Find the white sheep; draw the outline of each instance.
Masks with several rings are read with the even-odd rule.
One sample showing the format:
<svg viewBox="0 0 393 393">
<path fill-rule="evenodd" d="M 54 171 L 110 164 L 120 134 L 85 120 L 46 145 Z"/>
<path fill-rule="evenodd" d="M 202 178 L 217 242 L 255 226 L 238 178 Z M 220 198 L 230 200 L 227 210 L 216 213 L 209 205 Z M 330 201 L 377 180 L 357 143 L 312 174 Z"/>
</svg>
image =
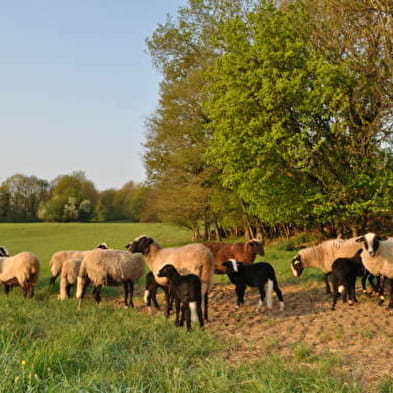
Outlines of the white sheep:
<svg viewBox="0 0 393 393">
<path fill-rule="evenodd" d="M 180 247 L 163 248 L 150 237 L 143 235 L 130 242 L 126 247 L 131 253 L 140 252 L 145 256 L 147 265 L 153 273 L 157 283 L 163 286 L 169 285 L 165 277 L 159 277 L 158 272 L 164 265 L 169 264 L 173 265 L 181 274 L 188 274 L 192 273 L 197 275 L 201 280 L 202 299 L 204 307 L 204 317 L 207 321 L 208 315 L 208 294 L 212 281 L 214 266 L 214 259 L 210 250 L 202 244 L 191 244 Z M 168 317 L 171 305 L 170 299 L 167 296 L 167 305 L 166 314 Z"/>
<path fill-rule="evenodd" d="M 70 297 L 70 292 L 72 287 L 77 283 L 77 279 L 82 259 L 76 258 L 71 258 L 63 263 L 63 265 L 60 276 L 60 290 L 59 299 L 64 300 Z"/>
<path fill-rule="evenodd" d="M 54 285 L 57 277 L 60 275 L 64 262 L 72 258 L 79 259 L 83 259 L 84 255 L 91 250 L 67 250 L 63 251 L 58 251 L 54 253 L 50 259 L 49 264 L 51 272 L 50 284 Z M 101 249 L 108 249 L 108 245 L 105 243 L 100 243 L 95 247 Z"/>
<path fill-rule="evenodd" d="M 131 254 L 127 251 L 113 250 L 108 250 L 96 249 L 86 253 L 80 266 L 77 281 L 77 291 L 76 296 L 79 301 L 78 304 L 80 309 L 86 289 L 90 282 L 94 285 L 93 293 L 97 303 L 101 302 L 100 292 L 102 285 L 113 286 L 123 285 L 124 289 L 124 293 L 125 305 L 134 307 L 133 300 L 133 296 L 134 282 L 141 277 L 144 271 L 144 258 L 142 254 Z"/>
<path fill-rule="evenodd" d="M 308 267 L 315 267 L 321 269 L 324 273 L 324 277 L 327 293 L 331 293 L 328 277 L 331 272 L 334 260 L 341 257 L 345 258 L 349 258 L 356 254 L 357 251 L 361 248 L 356 237 L 345 240 L 341 239 L 333 239 L 325 241 L 315 246 L 301 249 L 296 256 L 292 260 L 291 267 L 295 277 L 299 277 L 304 269 Z"/>
<path fill-rule="evenodd" d="M 37 256 L 30 252 L 22 252 L 12 256 L 4 256 L 0 257 L 0 284 L 4 284 L 6 287 L 6 292 L 7 294 L 12 286 L 19 286 L 23 288 L 23 297 L 33 297 L 34 293 L 34 285 L 37 283 L 40 269 L 40 263 Z"/>
<path fill-rule="evenodd" d="M 388 308 L 393 308 L 393 238 L 383 238 L 373 233 L 368 233 L 365 235 L 360 237 L 357 241 L 363 243 L 363 252 L 361 256 L 363 265 L 371 274 L 384 276 L 389 279 L 391 291 L 390 292 L 390 298 Z M 383 296 L 381 291 L 380 295 L 382 301 L 384 300 Z"/>
</svg>

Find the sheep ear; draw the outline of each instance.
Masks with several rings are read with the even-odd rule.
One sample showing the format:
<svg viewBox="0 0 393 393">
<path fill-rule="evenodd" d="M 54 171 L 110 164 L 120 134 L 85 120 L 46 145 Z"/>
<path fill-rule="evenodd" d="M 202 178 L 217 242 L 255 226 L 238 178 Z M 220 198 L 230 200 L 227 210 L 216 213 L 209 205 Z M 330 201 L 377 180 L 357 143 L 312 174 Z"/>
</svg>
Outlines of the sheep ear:
<svg viewBox="0 0 393 393">
<path fill-rule="evenodd" d="M 358 238 L 357 237 L 356 242 L 360 242 L 358 243 L 363 242 L 365 241 L 365 237 L 363 236 L 362 236 Z"/>
<path fill-rule="evenodd" d="M 384 241 L 388 240 L 388 237 L 386 236 L 380 236 L 378 235 L 377 237 L 379 241 Z"/>
</svg>

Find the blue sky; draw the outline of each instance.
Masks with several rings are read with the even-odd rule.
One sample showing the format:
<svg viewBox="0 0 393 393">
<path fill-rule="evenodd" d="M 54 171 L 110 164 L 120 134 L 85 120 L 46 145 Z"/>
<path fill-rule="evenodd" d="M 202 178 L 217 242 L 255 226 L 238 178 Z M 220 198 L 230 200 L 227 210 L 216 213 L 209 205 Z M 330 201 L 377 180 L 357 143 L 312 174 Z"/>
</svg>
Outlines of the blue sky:
<svg viewBox="0 0 393 393">
<path fill-rule="evenodd" d="M 167 13 L 175 15 L 178 7 L 187 4 L 185 0 L 0 0 L 0 182 L 16 173 L 36 176 L 50 181 L 58 175 L 70 173 L 75 170 L 83 170 L 100 190 L 113 187 L 118 189 L 129 180 L 140 182 L 145 178 L 142 156 L 145 134 L 144 119 L 157 108 L 160 74 L 153 67 L 146 51 L 145 39 L 152 33 L 159 23 L 165 23 Z"/>
</svg>

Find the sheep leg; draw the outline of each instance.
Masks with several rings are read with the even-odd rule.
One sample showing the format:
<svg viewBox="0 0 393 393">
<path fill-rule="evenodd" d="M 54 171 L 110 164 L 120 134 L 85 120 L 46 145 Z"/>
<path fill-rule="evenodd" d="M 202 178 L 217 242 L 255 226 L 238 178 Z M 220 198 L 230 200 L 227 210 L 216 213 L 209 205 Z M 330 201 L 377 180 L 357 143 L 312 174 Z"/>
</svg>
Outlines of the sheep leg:
<svg viewBox="0 0 393 393">
<path fill-rule="evenodd" d="M 11 286 L 7 284 L 5 284 L 5 294 L 8 295 L 11 289 Z"/>
<path fill-rule="evenodd" d="M 381 304 L 383 303 L 385 299 L 384 296 L 385 278 L 384 276 L 380 276 L 379 279 L 380 279 L 379 288 L 379 303 Z"/>
<path fill-rule="evenodd" d="M 124 281 L 126 282 L 123 282 L 124 296 L 124 300 L 125 306 L 129 306 L 128 299 L 129 292 L 128 281 Z"/>
<path fill-rule="evenodd" d="M 204 295 L 203 300 L 204 298 L 204 318 L 207 322 L 208 320 L 208 295 L 207 291 Z"/>
<path fill-rule="evenodd" d="M 325 273 L 324 276 L 325 286 L 326 290 L 326 294 L 331 294 L 331 289 L 329 283 L 329 277 L 330 273 Z"/>
<path fill-rule="evenodd" d="M 349 280 L 349 297 L 350 301 L 357 302 L 358 302 L 358 300 L 356 296 L 356 277 L 357 276 L 353 277 Z"/>
<path fill-rule="evenodd" d="M 56 278 L 58 277 L 58 273 L 57 275 L 51 276 L 50 279 L 50 285 L 54 286 L 55 284 Z"/>
<path fill-rule="evenodd" d="M 166 303 L 166 307 L 165 316 L 168 318 L 172 309 L 173 300 L 174 300 L 172 295 L 170 292 L 169 288 L 167 288 L 167 290 L 165 292 Z"/>
<path fill-rule="evenodd" d="M 200 327 L 203 327 L 204 325 L 202 314 L 202 310 L 201 303 L 200 301 L 198 302 L 197 303 L 197 311 L 199 323 Z"/>
<path fill-rule="evenodd" d="M 176 298 L 175 301 L 175 310 L 176 314 L 175 319 L 175 324 L 176 326 L 180 326 L 180 321 L 179 317 L 180 311 L 180 300 Z"/>
<path fill-rule="evenodd" d="M 97 285 L 94 289 L 93 291 L 95 300 L 97 304 L 98 305 L 101 301 L 100 291 L 102 286 L 103 285 Z"/>
<path fill-rule="evenodd" d="M 157 287 L 155 287 L 151 290 L 150 294 L 150 298 L 153 302 L 153 303 L 156 308 L 156 309 L 160 309 L 160 307 L 157 301 Z"/>
<path fill-rule="evenodd" d="M 187 303 L 184 304 L 184 310 L 186 318 L 187 331 L 191 331 L 191 312 L 188 301 Z"/>
<path fill-rule="evenodd" d="M 391 308 L 393 308 L 393 279 L 389 278 L 390 288 L 390 297 L 388 306 L 389 310 Z"/>
<path fill-rule="evenodd" d="M 67 284 L 66 287 L 66 293 L 68 298 L 72 297 L 71 296 L 71 292 L 72 284 Z"/>
<path fill-rule="evenodd" d="M 279 300 L 280 304 L 280 311 L 283 311 L 284 309 L 284 301 L 283 297 L 282 292 L 279 287 L 278 284 L 277 280 L 275 279 L 273 282 L 273 289 L 275 292 Z"/>
<path fill-rule="evenodd" d="M 263 302 L 265 298 L 266 293 L 265 292 L 265 288 L 263 284 L 260 288 L 259 286 L 258 288 L 260 295 L 260 299 L 259 299 L 256 311 L 259 311 L 263 306 Z"/>
<path fill-rule="evenodd" d="M 188 304 L 183 302 L 181 304 L 181 317 L 180 321 L 179 326 L 184 326 L 184 322 L 187 317 L 187 314 Z M 188 327 L 188 323 L 187 321 L 187 325 Z"/>
<path fill-rule="evenodd" d="M 244 295 L 246 287 L 246 285 L 244 284 L 240 284 L 236 285 L 237 305 L 238 306 L 239 306 L 244 303 Z"/>
<path fill-rule="evenodd" d="M 129 281 L 129 307 L 130 307 L 134 308 L 133 297 L 134 289 L 134 285 L 133 281 Z"/>
</svg>

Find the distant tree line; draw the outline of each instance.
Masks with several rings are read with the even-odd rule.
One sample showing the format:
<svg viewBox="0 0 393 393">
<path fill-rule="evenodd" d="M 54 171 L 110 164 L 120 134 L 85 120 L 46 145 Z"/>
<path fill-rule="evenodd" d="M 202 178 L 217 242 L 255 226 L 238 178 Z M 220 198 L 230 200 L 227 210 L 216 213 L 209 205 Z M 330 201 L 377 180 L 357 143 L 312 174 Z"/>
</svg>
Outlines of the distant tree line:
<svg viewBox="0 0 393 393">
<path fill-rule="evenodd" d="M 196 239 L 209 237 L 213 232 L 217 238 L 238 232 L 253 236 L 259 231 L 268 236 L 287 235 L 300 229 L 317 230 L 329 236 L 354 234 L 373 228 L 393 229 L 392 220 L 393 170 L 393 8 L 391 0 L 308 0 L 279 2 L 256 0 L 191 0 L 176 13 L 158 26 L 147 42 L 153 63 L 162 74 L 159 107 L 148 119 L 144 160 L 148 176 L 147 183 L 154 191 L 149 200 L 150 208 L 160 219 L 173 221 L 192 229 Z"/>
<path fill-rule="evenodd" d="M 144 213 L 144 200 L 148 194 L 148 190 L 145 186 L 136 184 L 131 181 L 127 183 L 119 189 L 110 189 L 99 192 L 92 181 L 88 180 L 83 172 L 78 171 L 68 175 L 61 175 L 50 182 L 36 177 L 19 174 L 14 175 L 3 181 L 0 186 L 0 222 L 15 222 L 38 221 L 61 222 L 117 221 L 122 220 L 137 222 L 154 218 Z"/>
</svg>

